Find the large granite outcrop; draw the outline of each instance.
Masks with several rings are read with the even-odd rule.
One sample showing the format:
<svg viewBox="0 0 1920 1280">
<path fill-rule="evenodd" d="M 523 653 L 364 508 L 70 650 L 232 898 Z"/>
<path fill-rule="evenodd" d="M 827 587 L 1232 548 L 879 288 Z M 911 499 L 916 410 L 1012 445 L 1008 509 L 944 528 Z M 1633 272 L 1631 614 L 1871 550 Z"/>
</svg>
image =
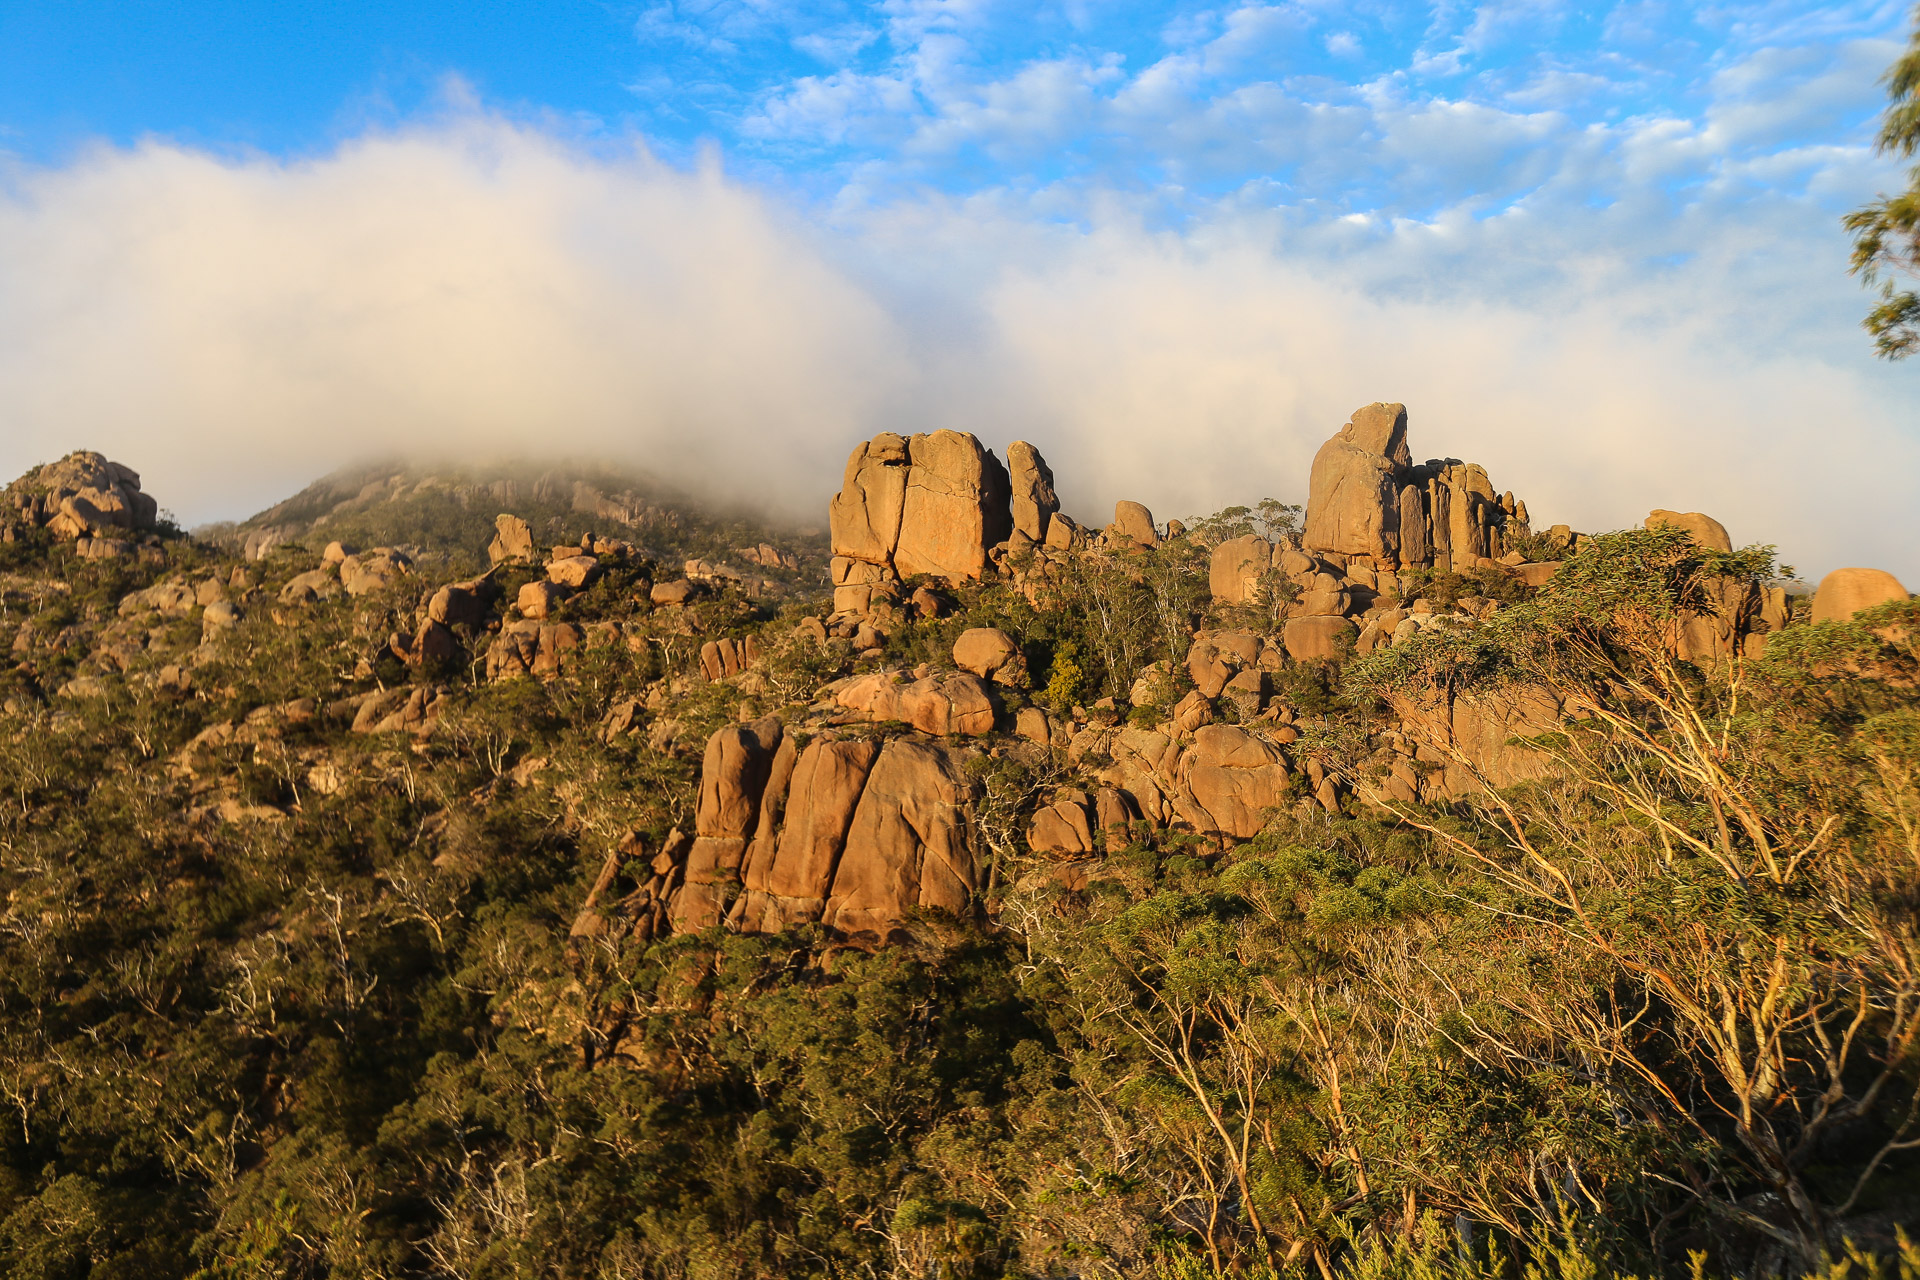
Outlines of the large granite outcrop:
<svg viewBox="0 0 1920 1280">
<path fill-rule="evenodd" d="M 1312 462 L 1304 544 L 1310 550 L 1371 557 L 1383 563 L 1397 560 L 1400 546 L 1400 488 L 1411 467 L 1405 406 L 1397 403 L 1375 403 L 1355 411 L 1350 422 L 1323 445 Z"/>
<path fill-rule="evenodd" d="M 829 512 L 836 588 L 858 588 L 923 574 L 953 582 L 980 578 L 987 569 L 989 549 L 1006 541 L 1014 528 L 1009 474 L 1001 462 L 970 433 L 943 430 L 906 438 L 886 432 L 858 446 L 849 459 L 841 490 L 832 499 Z M 1023 447 L 1023 504 L 1030 523 L 1039 526 L 1039 511 L 1051 494 L 1051 475 L 1035 450 Z M 857 610 L 857 590 L 843 596 Z"/>
<path fill-rule="evenodd" d="M 1014 541 L 1032 545 L 1043 545 L 1047 542 L 1050 521 L 1059 508 L 1052 472 L 1037 449 L 1025 441 L 1015 441 L 1007 447 L 1010 484 L 1010 512 Z"/>
<path fill-rule="evenodd" d="M 118 541 L 155 529 L 158 517 L 157 500 L 142 490 L 138 473 L 95 452 L 82 451 L 34 469 L 8 486 L 4 495 L 14 521 L 47 530 L 60 540 L 75 542 L 97 539 Z"/>
<path fill-rule="evenodd" d="M 1368 563 L 1382 571 L 1415 566 L 1462 570 L 1505 555 L 1510 538 L 1528 531 L 1526 504 L 1495 490 L 1483 467 L 1451 458 L 1412 463 L 1405 405 L 1378 402 L 1356 410 L 1348 424 L 1322 446 L 1312 463 L 1302 551 Z"/>
<path fill-rule="evenodd" d="M 703 765 L 695 837 L 689 845 L 668 914 L 674 930 L 689 933 L 721 924 L 746 932 L 772 932 L 803 923 L 821 923 L 844 937 L 886 940 L 921 909 L 937 909 L 957 916 L 972 911 L 981 880 L 973 814 L 974 785 L 966 775 L 959 748 L 943 741 L 909 738 L 875 741 L 823 733 L 800 750 L 776 717 L 721 729 L 709 740 Z"/>
</svg>

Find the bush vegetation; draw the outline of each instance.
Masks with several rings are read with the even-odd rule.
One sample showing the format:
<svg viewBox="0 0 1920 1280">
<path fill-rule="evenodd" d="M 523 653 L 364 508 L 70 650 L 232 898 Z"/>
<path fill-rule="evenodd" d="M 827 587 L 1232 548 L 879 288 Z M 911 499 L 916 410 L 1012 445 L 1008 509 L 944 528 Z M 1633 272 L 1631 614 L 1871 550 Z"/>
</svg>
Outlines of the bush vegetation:
<svg viewBox="0 0 1920 1280">
<path fill-rule="evenodd" d="M 0 1269 L 15 1277 L 1309 1277 L 1900 1276 L 1920 1271 L 1896 1230 L 1920 1216 L 1918 891 L 1920 887 L 1920 603 L 1775 634 L 1764 656 L 1700 668 L 1671 656 L 1672 625 L 1718 578 L 1769 573 L 1765 550 L 1713 558 L 1669 531 L 1592 538 L 1545 589 L 1514 591 L 1483 626 L 1278 674 L 1312 753 L 1354 793 L 1343 812 L 1291 807 L 1236 847 L 1142 827 L 1072 891 L 1024 846 L 1025 817 L 1069 772 L 1058 754 L 998 749 L 974 763 L 993 875 L 978 919 L 918 918 L 909 944 L 863 953 L 805 927 L 776 937 L 569 935 L 610 857 L 615 895 L 644 883 L 671 827 L 690 827 L 702 742 L 741 711 L 794 709 L 853 660 L 791 634 L 807 604 L 723 595 L 669 617 L 611 578 L 571 607 L 616 629 L 555 679 L 486 681 L 480 654 L 430 683 L 445 699 L 432 736 L 350 733 L 341 700 L 413 675 L 375 660 L 423 585 L 274 612 L 275 588 L 311 559 L 269 560 L 239 628 L 210 640 L 184 691 L 155 677 L 201 643 L 193 618 L 118 618 L 116 600 L 165 576 L 228 578 L 231 559 L 181 540 L 164 566 L 93 566 L 36 543 L 6 544 L 8 622 L 63 641 L 10 652 L 0 771 Z M 1215 612 L 1206 593 L 1206 548 L 1251 518 L 1242 511 L 1137 556 L 1070 559 L 1038 605 L 1004 585 L 954 590 L 952 614 L 898 626 L 888 661 L 936 661 L 966 625 L 1001 625 L 1026 647 L 1036 702 L 1061 712 L 1127 691 L 1157 661 L 1177 698 L 1192 630 L 1259 617 Z M 1445 806 L 1395 802 L 1370 774 L 1363 739 L 1424 706 L 1545 688 L 1563 710 L 1562 727 L 1532 741 L 1553 781 L 1472 788 Z M 695 676 L 702 636 L 756 634 L 767 656 L 751 688 Z M 1424 742 L 1437 765 L 1469 766 L 1442 734 Z M 59 692 L 80 673 L 99 681 L 99 697 Z M 124 664 L 99 656 L 137 630 Z"/>
</svg>

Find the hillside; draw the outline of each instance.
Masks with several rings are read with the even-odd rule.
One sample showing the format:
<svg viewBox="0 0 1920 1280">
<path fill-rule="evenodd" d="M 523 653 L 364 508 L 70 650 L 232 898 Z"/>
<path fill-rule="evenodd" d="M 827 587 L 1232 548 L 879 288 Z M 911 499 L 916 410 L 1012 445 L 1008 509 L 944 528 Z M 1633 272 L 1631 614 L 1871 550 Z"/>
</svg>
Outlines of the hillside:
<svg viewBox="0 0 1920 1280">
<path fill-rule="evenodd" d="M 611 472 L 378 467 L 337 474 L 243 524 L 186 534 L 162 526 L 131 468 L 81 453 L 20 478 L 0 503 L 0 1098 L 0 1267 L 18 1277 L 1493 1276 L 1920 1274 L 1897 1232 L 1920 1221 L 1920 605 L 1890 575 L 1854 568 L 1790 597 L 1767 546 L 1738 548 L 1710 516 L 1664 511 L 1599 534 L 1548 524 L 1474 463 L 1414 457 L 1403 406 L 1367 405 L 1319 450 L 1304 511 L 1272 501 L 1169 523 L 1126 501 L 1103 526 L 1062 512 L 1046 460 L 1021 441 L 997 455 L 969 434 L 882 435 L 856 448 L 821 536 L 725 517 Z"/>
<path fill-rule="evenodd" d="M 825 570 L 825 540 L 819 533 L 775 525 L 745 513 L 719 511 L 652 478 L 604 465 L 541 466 L 507 463 L 484 467 L 394 462 L 363 464 L 334 473 L 243 522 L 195 529 L 196 538 L 251 561 L 278 547 L 297 546 L 317 551 L 333 540 L 358 547 L 393 546 L 434 560 L 455 572 L 474 572 L 488 565 L 484 553 L 497 512 L 512 511 L 528 522 L 543 545 L 577 544 L 581 534 L 597 531 L 635 541 L 647 556 L 662 562 L 704 559 L 740 562 L 751 572 L 777 582 L 797 582 Z M 761 552 L 777 543 L 786 556 Z"/>
</svg>

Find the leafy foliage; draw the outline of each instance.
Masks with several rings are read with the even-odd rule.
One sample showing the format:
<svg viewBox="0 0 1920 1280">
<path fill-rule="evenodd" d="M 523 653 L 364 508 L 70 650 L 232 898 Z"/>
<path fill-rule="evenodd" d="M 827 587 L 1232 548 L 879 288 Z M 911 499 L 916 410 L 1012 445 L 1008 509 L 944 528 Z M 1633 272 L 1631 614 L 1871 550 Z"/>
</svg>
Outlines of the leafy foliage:
<svg viewBox="0 0 1920 1280">
<path fill-rule="evenodd" d="M 1850 271 L 1870 287 L 1878 286 L 1881 301 L 1862 323 L 1874 337 L 1877 353 L 1888 359 L 1902 359 L 1920 348 L 1920 293 L 1900 285 L 1898 277 L 1920 274 L 1920 168 L 1912 170 L 1908 190 L 1878 200 L 1845 216 L 1844 223 L 1854 241 Z M 1897 60 L 1886 76 L 1890 100 L 1877 142 L 1879 151 L 1910 159 L 1920 147 L 1920 24 L 1918 20 L 1909 49 Z"/>
</svg>

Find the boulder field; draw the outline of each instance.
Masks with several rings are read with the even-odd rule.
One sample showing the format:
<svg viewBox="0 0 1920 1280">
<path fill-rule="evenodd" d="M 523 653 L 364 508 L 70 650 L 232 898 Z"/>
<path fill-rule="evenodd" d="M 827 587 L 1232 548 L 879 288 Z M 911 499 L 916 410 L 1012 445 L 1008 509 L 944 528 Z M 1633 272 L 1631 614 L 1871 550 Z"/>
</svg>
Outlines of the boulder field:
<svg viewBox="0 0 1920 1280">
<path fill-rule="evenodd" d="M 1082 556 L 1125 570 L 1189 534 L 1127 500 L 1101 528 L 1063 514 L 1051 468 L 1031 443 L 1013 441 L 1003 462 L 970 433 L 880 434 L 854 448 L 829 512 L 833 609 L 780 633 L 714 635 L 695 620 L 707 602 L 742 594 L 743 573 L 715 561 L 688 558 L 669 571 L 635 543 L 589 534 L 568 545 L 540 548 L 526 519 L 499 515 L 484 575 L 433 585 L 402 548 L 354 551 L 336 542 L 269 591 L 256 585 L 249 565 L 199 581 L 166 579 L 125 596 L 105 645 L 137 650 L 156 619 L 199 617 L 207 653 L 256 608 L 291 626 L 335 596 L 401 602 L 383 653 L 414 670 L 414 682 L 327 703 L 262 708 L 283 720 L 340 719 L 358 733 L 432 737 L 457 690 L 431 682 L 469 663 L 489 681 L 560 678 L 601 645 L 640 651 L 673 637 L 685 661 L 654 695 L 613 706 L 603 741 L 632 733 L 657 750 L 679 749 L 672 700 L 700 691 L 739 701 L 739 718 L 705 738 L 694 813 L 648 858 L 653 878 L 616 908 L 590 897 L 575 935 L 622 927 L 644 936 L 719 928 L 764 934 L 807 924 L 859 945 L 898 938 L 926 913 L 968 914 L 1002 873 L 996 849 L 1039 855 L 1050 883 L 1084 888 L 1106 855 L 1151 832 L 1181 832 L 1214 847 L 1254 837 L 1279 809 L 1335 812 L 1354 800 L 1307 744 L 1319 722 L 1298 698 L 1294 678 L 1433 630 L 1479 627 L 1502 606 L 1471 591 L 1497 578 L 1520 592 L 1547 584 L 1586 537 L 1561 524 L 1536 532 L 1527 503 L 1495 488 L 1484 466 L 1446 457 L 1414 462 L 1405 406 L 1380 402 L 1360 407 L 1314 454 L 1300 531 L 1231 537 L 1193 550 L 1213 603 L 1213 626 L 1188 632 L 1183 667 L 1160 661 L 1125 676 L 1131 694 L 1070 711 L 1034 690 L 1023 640 L 996 626 L 962 628 L 933 661 L 887 665 L 888 640 L 907 619 L 945 617 L 978 585 L 999 582 L 1044 608 L 1051 585 Z M 1542 692 L 1485 703 L 1459 697 L 1440 708 L 1396 705 L 1398 720 L 1370 731 L 1368 764 L 1393 802 L 1445 801 L 1488 779 L 1501 786 L 1541 776 L 1540 757 L 1513 743 L 1558 727 L 1563 708 Z M 82 556 L 165 558 L 156 504 L 133 471 L 94 453 L 76 453 L 25 475 L 0 494 L 0 537 L 70 541 Z M 1704 582 L 1708 599 L 1672 627 L 1675 656 L 1702 665 L 1758 654 L 1791 617 L 1786 590 L 1727 568 Z M 1909 596 L 1897 578 L 1874 568 L 1837 568 L 1821 582 L 1808 612 L 1815 623 Z M 763 714 L 773 656 L 804 650 L 835 677 Z M 1655 509 L 1645 526 L 1680 530 L 1709 553 L 1732 554 L 1729 531 L 1707 514 Z M 1042 779 L 1010 812 L 986 781 L 1004 767 Z M 178 764 L 189 771 L 222 734 L 268 733 L 251 719 L 195 739 Z M 793 568 L 791 553 L 763 543 L 739 554 L 763 568 Z M 13 641 L 16 651 L 53 642 L 27 627 Z M 1453 757 L 1421 745 L 1437 736 L 1458 745 Z M 577 607 L 619 596 L 620 610 Z"/>
<path fill-rule="evenodd" d="M 1049 754 L 1066 764 L 1067 781 L 1036 803 L 1023 831 L 1028 850 L 1056 860 L 1055 881 L 1075 887 L 1141 829 L 1180 830 L 1219 842 L 1248 839 L 1282 806 L 1340 807 L 1341 783 L 1295 743 L 1309 719 L 1275 690 L 1284 670 L 1403 642 L 1431 627 L 1474 627 L 1500 606 L 1470 595 L 1439 606 L 1421 595 L 1432 576 L 1494 568 L 1536 588 L 1555 573 L 1583 536 L 1562 525 L 1535 536 L 1526 502 L 1494 487 L 1484 466 L 1446 457 L 1413 462 L 1404 405 L 1378 402 L 1359 409 L 1313 458 L 1303 531 L 1271 539 L 1249 534 L 1213 546 L 1206 571 L 1217 606 L 1279 601 L 1270 627 L 1195 632 L 1185 666 L 1194 688 L 1155 725 L 1127 724 L 1124 705 L 1067 719 L 1031 704 L 1010 712 L 1002 696 L 1028 684 L 1020 643 L 998 628 L 970 628 L 953 645 L 951 669 L 882 670 L 829 683 L 798 725 L 767 718 L 721 730 L 707 745 L 695 835 L 673 839 L 659 928 L 769 932 L 813 922 L 849 938 L 888 939 L 926 908 L 964 912 L 993 873 L 976 814 L 984 796 L 968 763 L 991 754 Z M 941 431 L 908 437 L 885 433 L 855 447 L 829 509 L 835 613 L 801 625 L 818 643 L 839 635 L 874 654 L 902 616 L 932 616 L 942 603 L 928 588 L 1002 579 L 1034 598 L 1051 565 L 1073 555 L 1123 556 L 1181 534 L 1134 501 L 1118 502 L 1112 523 L 1097 531 L 1062 515 L 1051 469 L 1031 443 L 1013 441 L 1004 464 L 971 433 Z M 1460 698 L 1441 711 L 1401 706 L 1402 723 L 1374 739 L 1386 795 L 1401 802 L 1443 800 L 1489 778 L 1501 786 L 1540 776 L 1540 759 L 1510 742 L 1557 727 L 1562 709 L 1544 694 L 1488 704 Z M 1790 614 L 1785 589 L 1731 574 L 1708 581 L 1708 605 L 1677 620 L 1676 655 L 1700 664 L 1758 652 Z M 1812 616 L 1837 618 L 1907 592 L 1888 573 L 1846 568 L 1821 583 Z M 1680 529 L 1712 553 L 1734 550 L 1726 528 L 1708 515 L 1657 509 L 1644 525 Z M 1467 763 L 1430 755 L 1411 721 L 1438 714 Z M 1147 702 L 1168 671 L 1142 672 L 1133 700 Z"/>
</svg>

